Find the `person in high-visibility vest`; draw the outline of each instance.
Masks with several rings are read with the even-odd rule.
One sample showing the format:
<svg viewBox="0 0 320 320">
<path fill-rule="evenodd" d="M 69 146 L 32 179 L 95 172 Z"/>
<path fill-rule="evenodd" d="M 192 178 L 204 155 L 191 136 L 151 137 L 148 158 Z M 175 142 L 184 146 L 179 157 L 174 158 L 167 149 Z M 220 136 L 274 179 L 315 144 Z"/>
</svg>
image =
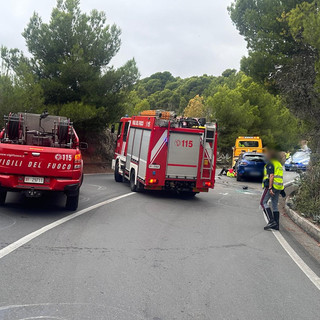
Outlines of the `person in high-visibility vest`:
<svg viewBox="0 0 320 320">
<path fill-rule="evenodd" d="M 227 177 L 235 178 L 236 177 L 236 173 L 234 169 L 229 169 L 227 172 Z"/>
<path fill-rule="evenodd" d="M 279 230 L 279 220 L 280 216 L 278 207 L 279 195 L 283 192 L 284 188 L 283 177 L 283 167 L 279 160 L 277 160 L 277 153 L 268 150 L 267 157 L 268 161 L 264 168 L 264 176 L 262 184 L 263 189 L 264 189 L 260 203 L 261 206 L 268 219 L 268 223 L 264 229 L 267 230 L 273 229 L 275 230 Z M 270 208 L 269 203 L 271 199 L 272 209 Z"/>
</svg>

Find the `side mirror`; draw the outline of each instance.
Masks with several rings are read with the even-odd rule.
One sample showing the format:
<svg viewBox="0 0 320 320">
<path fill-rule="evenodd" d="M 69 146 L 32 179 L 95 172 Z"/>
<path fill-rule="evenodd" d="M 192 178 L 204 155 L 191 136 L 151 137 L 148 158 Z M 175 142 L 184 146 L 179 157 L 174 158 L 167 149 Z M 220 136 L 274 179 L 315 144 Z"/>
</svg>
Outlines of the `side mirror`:
<svg viewBox="0 0 320 320">
<path fill-rule="evenodd" d="M 79 145 L 80 150 L 87 150 L 88 148 L 88 143 L 82 142 L 80 142 L 80 147 Z"/>
<path fill-rule="evenodd" d="M 111 126 L 111 133 L 113 134 L 115 131 L 115 126 L 113 123 Z"/>
</svg>

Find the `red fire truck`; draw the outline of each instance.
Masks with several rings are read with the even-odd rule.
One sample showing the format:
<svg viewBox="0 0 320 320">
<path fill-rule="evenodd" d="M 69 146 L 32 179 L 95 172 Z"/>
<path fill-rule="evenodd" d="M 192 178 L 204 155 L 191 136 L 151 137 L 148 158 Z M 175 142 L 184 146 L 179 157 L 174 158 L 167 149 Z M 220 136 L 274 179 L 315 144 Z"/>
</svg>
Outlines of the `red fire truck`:
<svg viewBox="0 0 320 320">
<path fill-rule="evenodd" d="M 112 165 L 116 182 L 121 182 L 125 179 L 130 180 L 131 191 L 154 190 L 173 190 L 179 193 L 192 196 L 200 192 L 206 192 L 214 187 L 217 149 L 217 128 L 215 123 L 209 123 L 205 124 L 205 120 L 187 119 L 177 119 L 173 112 L 167 112 L 150 110 L 143 112 L 138 116 L 122 118 L 119 125 L 116 149 Z"/>
<path fill-rule="evenodd" d="M 79 139 L 69 119 L 63 117 L 51 116 L 44 112 L 42 115 L 25 113 L 11 114 L 5 118 L 5 127 L 0 133 L 0 205 L 5 203 L 6 197 L 8 191 L 19 191 L 24 193 L 28 197 L 39 197 L 45 192 L 64 192 L 67 196 L 66 208 L 70 210 L 76 210 L 78 206 L 79 196 L 79 191 L 83 177 L 83 163 L 80 148 L 80 144 Z M 85 148 L 87 145 L 83 142 L 81 147 Z"/>
</svg>

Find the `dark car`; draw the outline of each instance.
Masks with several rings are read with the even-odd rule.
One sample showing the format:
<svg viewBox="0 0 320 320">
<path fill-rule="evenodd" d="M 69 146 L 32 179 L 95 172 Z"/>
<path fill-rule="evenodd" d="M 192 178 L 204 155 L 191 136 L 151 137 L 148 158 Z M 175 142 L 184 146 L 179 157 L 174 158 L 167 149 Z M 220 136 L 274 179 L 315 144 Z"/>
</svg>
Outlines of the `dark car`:
<svg viewBox="0 0 320 320">
<path fill-rule="evenodd" d="M 251 178 L 262 179 L 263 177 L 264 171 L 264 167 L 266 163 L 266 158 L 264 154 L 260 153 L 256 153 L 248 152 L 249 153 L 245 153 L 241 154 L 236 164 L 237 180 L 240 181 L 243 179 L 247 178 Z"/>
<path fill-rule="evenodd" d="M 299 150 L 290 157 L 285 163 L 285 170 L 288 171 L 297 171 L 301 170 L 302 171 L 306 171 L 310 161 L 310 151 Z"/>
</svg>

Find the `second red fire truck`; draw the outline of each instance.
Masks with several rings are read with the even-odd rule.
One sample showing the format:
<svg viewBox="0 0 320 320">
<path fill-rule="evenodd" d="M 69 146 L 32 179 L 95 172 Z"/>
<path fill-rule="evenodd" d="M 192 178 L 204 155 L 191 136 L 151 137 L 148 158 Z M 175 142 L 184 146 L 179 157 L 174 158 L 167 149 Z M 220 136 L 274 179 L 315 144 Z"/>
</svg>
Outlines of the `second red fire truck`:
<svg viewBox="0 0 320 320">
<path fill-rule="evenodd" d="M 121 183 L 124 179 L 129 180 L 132 191 L 153 190 L 173 190 L 179 193 L 192 196 L 200 192 L 206 192 L 214 187 L 217 149 L 217 128 L 215 123 L 205 123 L 204 119 L 197 120 L 192 118 L 184 119 L 179 119 L 171 112 L 150 110 L 142 112 L 139 116 L 127 117 L 122 118 L 119 125 L 115 155 L 112 165 L 116 181 Z"/>
</svg>

